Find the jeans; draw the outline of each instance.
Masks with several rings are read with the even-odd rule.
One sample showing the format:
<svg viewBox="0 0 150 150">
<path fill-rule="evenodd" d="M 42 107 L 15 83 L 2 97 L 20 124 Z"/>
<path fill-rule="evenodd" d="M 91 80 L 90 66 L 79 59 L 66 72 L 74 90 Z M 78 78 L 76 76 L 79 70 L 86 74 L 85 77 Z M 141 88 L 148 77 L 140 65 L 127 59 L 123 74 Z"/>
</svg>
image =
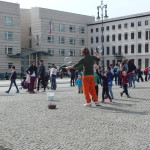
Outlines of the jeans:
<svg viewBox="0 0 150 150">
<path fill-rule="evenodd" d="M 75 76 L 71 76 L 70 86 L 75 86 Z"/>
<path fill-rule="evenodd" d="M 128 91 L 128 84 L 127 83 L 123 83 L 123 92 L 121 93 L 125 93 L 128 97 L 129 96 Z"/>
<path fill-rule="evenodd" d="M 42 85 L 43 85 L 45 91 L 46 86 L 45 83 L 45 77 L 40 77 L 38 80 L 38 85 L 37 90 L 39 90 L 40 81 L 42 81 Z"/>
<path fill-rule="evenodd" d="M 129 78 L 129 87 L 131 87 L 134 85 L 135 87 L 135 74 L 131 74 Z M 133 85 L 132 84 L 133 82 Z"/>
<path fill-rule="evenodd" d="M 109 85 L 108 88 L 109 88 L 109 92 L 111 96 L 111 98 L 114 98 L 112 90 L 112 85 Z"/>
<path fill-rule="evenodd" d="M 11 79 L 10 87 L 9 87 L 8 91 L 9 93 L 11 89 L 13 84 L 14 84 L 17 90 L 18 93 L 19 91 L 19 90 L 17 86 L 16 81 L 15 79 Z"/>
<path fill-rule="evenodd" d="M 104 100 L 105 94 L 106 92 L 106 94 L 109 98 L 110 100 L 111 98 L 109 94 L 109 90 L 108 87 L 103 87 L 102 92 L 102 100 Z"/>
<path fill-rule="evenodd" d="M 56 90 L 56 75 L 52 75 L 51 78 L 52 79 L 51 82 L 51 88 L 54 90 Z"/>
</svg>

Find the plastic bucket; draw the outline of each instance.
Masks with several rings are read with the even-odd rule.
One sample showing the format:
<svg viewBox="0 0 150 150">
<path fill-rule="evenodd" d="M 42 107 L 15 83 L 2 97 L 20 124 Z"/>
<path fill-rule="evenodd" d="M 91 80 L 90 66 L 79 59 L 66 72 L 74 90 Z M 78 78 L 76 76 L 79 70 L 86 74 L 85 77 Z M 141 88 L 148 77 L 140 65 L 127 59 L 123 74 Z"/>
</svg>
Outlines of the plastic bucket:
<svg viewBox="0 0 150 150">
<path fill-rule="evenodd" d="M 47 100 L 50 101 L 54 100 L 54 93 L 50 92 L 52 93 L 47 93 Z"/>
</svg>

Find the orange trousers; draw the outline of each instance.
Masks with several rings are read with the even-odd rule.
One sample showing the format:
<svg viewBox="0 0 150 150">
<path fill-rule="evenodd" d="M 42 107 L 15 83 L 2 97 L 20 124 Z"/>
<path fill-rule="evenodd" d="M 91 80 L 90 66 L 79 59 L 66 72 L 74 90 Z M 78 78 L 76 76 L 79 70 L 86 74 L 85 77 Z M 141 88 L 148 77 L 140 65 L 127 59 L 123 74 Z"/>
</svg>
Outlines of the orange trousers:
<svg viewBox="0 0 150 150">
<path fill-rule="evenodd" d="M 82 76 L 82 85 L 84 94 L 86 101 L 86 103 L 90 103 L 91 101 L 90 94 L 92 97 L 93 101 L 97 102 L 98 100 L 97 94 L 96 93 L 94 79 L 94 75 L 84 75 L 86 76 Z"/>
</svg>

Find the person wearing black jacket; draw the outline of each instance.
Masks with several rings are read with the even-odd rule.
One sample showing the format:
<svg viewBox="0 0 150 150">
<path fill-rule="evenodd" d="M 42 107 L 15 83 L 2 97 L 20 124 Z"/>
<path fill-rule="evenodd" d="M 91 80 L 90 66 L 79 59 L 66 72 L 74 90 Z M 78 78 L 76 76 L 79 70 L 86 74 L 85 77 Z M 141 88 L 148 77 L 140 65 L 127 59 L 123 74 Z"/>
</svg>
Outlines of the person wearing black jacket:
<svg viewBox="0 0 150 150">
<path fill-rule="evenodd" d="M 46 85 L 45 82 L 45 66 L 43 64 L 43 60 L 40 60 L 39 63 L 40 63 L 38 73 L 38 82 L 37 91 L 39 91 L 40 80 L 41 82 L 42 80 L 42 83 L 44 90 L 43 92 L 45 92 Z"/>
<path fill-rule="evenodd" d="M 9 93 L 11 89 L 13 84 L 14 84 L 17 90 L 16 94 L 17 93 L 19 93 L 19 90 L 17 86 L 16 81 L 17 75 L 15 70 L 15 66 L 13 66 L 11 67 L 12 71 L 12 74 L 10 76 L 11 84 L 10 82 L 10 86 L 8 90 L 9 91 L 7 91 L 4 93 Z"/>
<path fill-rule="evenodd" d="M 102 80 L 102 88 L 103 86 L 102 93 L 102 99 L 101 103 L 104 103 L 105 93 L 109 98 L 111 103 L 112 101 L 112 99 L 109 94 L 108 80 L 108 75 L 106 74 L 104 75 L 100 74 L 100 76 Z"/>
<path fill-rule="evenodd" d="M 37 76 L 37 69 L 35 61 L 32 61 L 32 65 L 26 70 L 26 73 L 30 75 L 30 80 L 29 93 L 35 93 L 34 90 L 34 86 L 35 80 Z"/>
</svg>

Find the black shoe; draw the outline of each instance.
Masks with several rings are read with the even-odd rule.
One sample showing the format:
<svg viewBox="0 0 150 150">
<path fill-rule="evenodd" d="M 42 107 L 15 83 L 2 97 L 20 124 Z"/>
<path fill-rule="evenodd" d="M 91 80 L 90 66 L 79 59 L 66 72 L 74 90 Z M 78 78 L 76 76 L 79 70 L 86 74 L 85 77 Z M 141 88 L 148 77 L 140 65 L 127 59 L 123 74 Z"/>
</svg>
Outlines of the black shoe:
<svg viewBox="0 0 150 150">
<path fill-rule="evenodd" d="M 80 91 L 77 92 L 80 93 Z"/>
<path fill-rule="evenodd" d="M 5 91 L 5 93 L 9 93 L 9 91 Z"/>
<path fill-rule="evenodd" d="M 123 93 L 120 93 L 121 98 L 123 95 Z"/>
<path fill-rule="evenodd" d="M 19 93 L 19 91 L 15 92 L 18 93 Z"/>
<path fill-rule="evenodd" d="M 131 98 L 128 94 L 127 98 Z"/>
</svg>

